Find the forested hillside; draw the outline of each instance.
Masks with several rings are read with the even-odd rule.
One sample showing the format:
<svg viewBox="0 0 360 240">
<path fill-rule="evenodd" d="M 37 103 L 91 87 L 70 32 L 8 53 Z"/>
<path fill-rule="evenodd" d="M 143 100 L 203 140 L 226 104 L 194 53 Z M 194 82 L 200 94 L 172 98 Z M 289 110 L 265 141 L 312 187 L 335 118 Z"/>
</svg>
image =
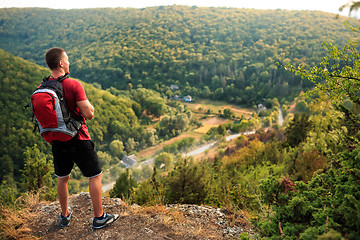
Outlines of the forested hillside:
<svg viewBox="0 0 360 240">
<path fill-rule="evenodd" d="M 146 130 L 150 119 L 148 115 L 160 116 L 168 113 L 168 107 L 158 93 L 142 88 L 122 92 L 115 89 L 110 89 L 116 96 L 108 91 L 95 88 L 93 85 L 82 82 L 86 91 L 88 98 L 95 108 L 95 118 L 87 122 L 90 133 L 97 147 L 101 163 L 105 167 L 118 164 L 124 154 L 129 154 L 155 144 L 158 134 L 155 129 Z M 24 110 L 24 106 L 30 102 L 31 94 L 41 82 L 44 77 L 50 74 L 49 70 L 0 50 L 0 85 L 1 89 L 0 96 L 0 169 L 0 181 L 5 180 L 9 183 L 14 183 L 14 178 L 19 181 L 22 173 L 18 171 L 23 168 L 25 159 L 24 152 L 29 148 L 35 146 L 47 155 L 47 159 L 52 159 L 50 152 L 50 146 L 40 136 L 38 132 L 33 132 L 34 125 L 30 108 Z M 188 118 L 183 107 L 180 112 L 172 109 L 172 115 L 175 119 L 162 128 L 166 133 L 159 137 L 164 137 L 171 131 L 175 136 L 187 127 Z M 187 123 L 179 126 L 179 122 L 183 122 Z"/>
<path fill-rule="evenodd" d="M 31 123 L 31 110 L 25 110 L 23 107 L 29 103 L 32 91 L 39 85 L 43 77 L 49 74 L 47 70 L 32 63 L 26 62 L 22 59 L 11 55 L 0 49 L 0 57 L 1 61 L 0 70 L 1 87 L 0 98 L 0 118 L 1 130 L 0 149 L 0 175 L 2 180 L 6 180 L 12 183 L 14 174 L 19 174 L 19 170 L 23 165 L 23 151 L 27 146 L 31 146 L 36 142 L 41 150 L 48 150 L 48 146 L 41 139 L 38 135 L 33 134 L 34 124 Z"/>
<path fill-rule="evenodd" d="M 345 18 L 336 19 L 335 15 L 320 12 L 187 7 L 174 6 L 139 9 L 94 9 L 72 10 L 30 9 L 0 9 L 0 49 L 0 109 L 0 229 L 6 229 L 7 221 L 12 219 L 15 199 L 22 192 L 34 190 L 44 199 L 55 200 L 52 177 L 50 146 L 33 129 L 30 110 L 22 108 L 30 101 L 30 95 L 49 70 L 42 67 L 46 50 L 54 46 L 64 47 L 70 58 L 71 76 L 81 79 L 90 101 L 95 107 L 95 118 L 87 122 L 102 165 L 112 175 L 120 173 L 114 186 L 109 193 L 110 197 L 121 197 L 129 204 L 145 205 L 186 204 L 209 205 L 235 215 L 239 213 L 254 224 L 255 233 L 240 235 L 239 239 L 360 239 L 360 158 L 359 41 L 360 21 L 349 18 L 353 28 L 343 26 Z M 179 101 L 172 100 L 175 95 L 189 95 L 253 106 L 261 101 L 268 110 L 248 113 L 248 120 L 242 115 L 235 118 L 230 109 L 214 108 L 218 113 L 203 106 L 195 108 L 193 113 Z M 145 180 L 137 182 L 135 178 L 136 169 L 122 171 L 118 164 L 122 156 L 135 153 L 154 145 L 159 154 L 154 157 L 154 168 Z M 181 153 L 196 141 L 193 136 L 185 136 L 181 139 L 171 139 L 193 126 L 187 133 L 196 130 L 208 116 L 230 120 L 210 128 L 201 136 L 199 142 L 215 139 L 213 147 L 199 160 Z M 74 168 L 72 180 L 69 185 L 70 192 L 79 192 L 82 186 L 80 172 Z M 226 134 L 249 130 L 254 134 L 244 134 L 232 141 L 226 141 Z M 280 106 L 286 117 L 284 125 L 276 124 Z M 316 85 L 308 94 L 298 93 Z M 171 84 L 176 84 L 179 88 L 168 89 Z M 155 145 L 170 139 L 167 145 Z M 32 180 L 39 184 L 31 189 Z M 13 224 L 14 232 L 21 225 Z M 284 103 L 295 98 L 294 104 Z M 163 221 L 171 224 L 172 218 Z"/>
<path fill-rule="evenodd" d="M 360 137 L 359 133 L 360 125 L 359 76 L 359 41 L 352 41 L 342 49 L 328 44 L 328 54 L 321 59 L 320 67 L 307 69 L 300 66 L 288 66 L 291 70 L 313 81 L 324 80 L 313 89 L 311 94 L 298 96 L 309 105 L 303 112 L 297 112 L 283 128 L 262 129 L 253 134 L 237 138 L 234 145 L 221 144 L 217 146 L 215 157 L 206 157 L 199 161 L 177 155 L 173 161 L 170 155 L 167 161 L 162 161 L 166 166 L 155 171 L 150 179 L 137 184 L 129 171 L 122 172 L 110 194 L 114 197 L 124 195 L 129 200 L 140 205 L 170 203 L 177 204 L 186 203 L 215 206 L 232 211 L 250 214 L 256 227 L 257 239 L 300 239 L 304 240 L 323 239 L 359 239 L 360 219 Z M 238 239 L 254 239 L 254 235 L 242 234 Z M 214 134 L 222 135 L 224 131 L 215 131 Z M 355 27 L 354 31 L 359 31 L 360 27 Z"/>
<path fill-rule="evenodd" d="M 344 26 L 345 18 L 336 19 L 335 15 L 321 12 L 241 9 L 188 7 L 175 5 L 140 9 L 126 9 L 122 8 L 110 9 L 55 10 L 49 9 L 0 9 L 0 47 L 16 55 L 32 61 L 40 65 L 44 65 L 43 55 L 49 47 L 58 46 L 66 49 L 70 58 L 72 75 L 87 82 L 98 83 L 105 89 L 113 86 L 119 89 L 126 89 L 129 83 L 135 87 L 139 85 L 157 90 L 171 97 L 175 95 L 165 87 L 175 83 L 181 90 L 174 94 L 207 97 L 225 100 L 239 104 L 255 105 L 262 98 L 274 98 L 291 100 L 301 91 L 312 85 L 306 80 L 302 81 L 276 64 L 301 63 L 312 65 L 318 61 L 324 51 L 321 44 L 325 41 L 342 46 L 352 33 Z M 350 19 L 353 23 L 358 21 Z"/>
</svg>

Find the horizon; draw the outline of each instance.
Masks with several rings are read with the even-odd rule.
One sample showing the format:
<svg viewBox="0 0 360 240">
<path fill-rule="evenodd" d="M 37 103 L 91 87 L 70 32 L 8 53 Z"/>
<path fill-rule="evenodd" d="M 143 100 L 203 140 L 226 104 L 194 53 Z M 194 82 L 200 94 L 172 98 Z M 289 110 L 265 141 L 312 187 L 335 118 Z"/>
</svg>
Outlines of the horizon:
<svg viewBox="0 0 360 240">
<path fill-rule="evenodd" d="M 325 0 L 320 0 L 316 1 L 310 0 L 304 0 L 300 2 L 296 1 L 276 0 L 272 1 L 260 0 L 247 1 L 241 0 L 224 2 L 216 0 L 197 0 L 193 1 L 187 0 L 155 0 L 151 1 L 137 0 L 129 2 L 121 2 L 114 0 L 92 1 L 75 1 L 65 0 L 61 2 L 52 2 L 45 0 L 35 0 L 31 1 L 25 0 L 4 0 L 0 2 L 0 8 L 29 8 L 33 7 L 38 8 L 65 9 L 103 8 L 141 8 L 161 6 L 182 5 L 188 6 L 209 7 L 245 8 L 256 9 L 268 9 L 273 10 L 277 9 L 288 10 L 301 10 L 320 11 L 343 15 L 348 15 L 348 8 L 341 12 L 339 10 L 340 7 L 348 2 L 348 0 L 335 0 L 331 1 Z"/>
</svg>

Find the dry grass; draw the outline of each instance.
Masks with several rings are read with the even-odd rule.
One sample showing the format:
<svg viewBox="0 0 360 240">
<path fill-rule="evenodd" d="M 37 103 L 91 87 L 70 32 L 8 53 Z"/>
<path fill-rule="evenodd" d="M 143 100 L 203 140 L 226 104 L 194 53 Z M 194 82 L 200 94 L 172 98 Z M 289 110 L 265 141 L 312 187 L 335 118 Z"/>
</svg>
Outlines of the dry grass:
<svg viewBox="0 0 360 240">
<path fill-rule="evenodd" d="M 37 193 L 26 193 L 16 200 L 13 207 L 0 206 L 0 239 L 39 239 L 36 237 L 29 235 L 31 231 L 29 227 L 28 228 L 28 224 L 31 220 L 37 216 L 35 214 L 31 213 L 31 209 L 40 202 L 40 192 Z"/>
<path fill-rule="evenodd" d="M 198 237 L 206 235 L 205 232 L 205 230 L 200 226 L 195 226 L 195 227 L 191 229 L 191 233 L 196 237 Z"/>
<path fill-rule="evenodd" d="M 40 195 L 44 192 L 42 191 L 47 191 L 44 189 L 42 190 L 37 191 L 39 192 L 29 192 L 25 193 L 21 196 L 15 201 L 15 205 L 19 207 L 29 208 L 30 209 L 37 205 L 41 202 Z"/>
<path fill-rule="evenodd" d="M 253 217 L 247 209 L 240 209 L 239 207 L 232 204 L 228 204 L 223 208 L 228 212 L 227 216 L 227 220 L 230 224 L 231 225 L 235 225 L 238 223 L 245 226 L 246 225 L 251 225 L 250 219 Z"/>
<path fill-rule="evenodd" d="M 165 212 L 165 213 L 162 220 L 165 225 L 172 225 L 170 224 L 175 223 L 180 224 L 185 222 L 185 218 L 183 212 L 181 212 L 180 210 L 172 209 L 168 210 L 170 211 Z"/>
<path fill-rule="evenodd" d="M 165 225 L 172 225 L 173 223 L 180 224 L 184 223 L 185 221 L 184 213 L 179 210 L 166 208 L 165 206 L 159 205 L 155 205 L 157 206 L 141 207 L 137 209 L 138 213 L 152 215 L 150 216 L 154 216 L 156 215 L 159 220 Z"/>
<path fill-rule="evenodd" d="M 231 109 L 237 118 L 238 117 L 244 116 L 242 117 L 247 118 L 251 117 L 253 110 L 239 107 L 228 103 L 224 101 L 214 101 L 206 99 L 200 99 L 195 102 L 197 103 L 185 103 L 186 106 L 192 111 L 196 113 L 204 114 L 206 110 L 211 109 L 212 113 L 216 114 L 220 111 L 222 111 L 225 109 Z"/>
<path fill-rule="evenodd" d="M 202 120 L 202 124 L 203 126 L 199 128 L 194 130 L 194 132 L 200 133 L 202 134 L 206 134 L 210 128 L 214 127 L 218 127 L 218 126 L 227 122 L 229 120 L 215 117 L 210 117 L 212 118 L 209 118 Z"/>
<path fill-rule="evenodd" d="M 215 126 L 213 125 L 204 125 L 203 123 L 203 126 L 199 128 L 194 130 L 194 132 L 200 133 L 202 134 L 206 134 L 210 129 L 211 128 Z"/>
<path fill-rule="evenodd" d="M 30 236 L 29 237 L 30 230 L 31 231 L 27 226 L 27 222 L 31 220 L 32 217 L 34 217 L 27 209 L 17 210 L 10 209 L 8 208 L 0 207 L 0 231 L 1 229 L 0 238 L 3 239 L 38 239 L 38 238 Z"/>
<path fill-rule="evenodd" d="M 136 204 L 130 204 L 131 200 L 130 198 L 128 199 L 123 199 L 124 205 L 127 209 L 135 215 L 139 215 L 137 214 L 144 215 L 142 214 L 149 215 L 155 217 L 160 220 L 160 222 L 164 224 L 165 225 L 171 225 L 174 223 L 181 224 L 185 222 L 185 218 L 183 212 L 177 209 L 169 208 L 165 207 L 164 204 L 163 197 L 159 196 L 157 200 L 155 196 L 155 200 L 148 205 L 144 206 L 140 206 Z"/>
</svg>

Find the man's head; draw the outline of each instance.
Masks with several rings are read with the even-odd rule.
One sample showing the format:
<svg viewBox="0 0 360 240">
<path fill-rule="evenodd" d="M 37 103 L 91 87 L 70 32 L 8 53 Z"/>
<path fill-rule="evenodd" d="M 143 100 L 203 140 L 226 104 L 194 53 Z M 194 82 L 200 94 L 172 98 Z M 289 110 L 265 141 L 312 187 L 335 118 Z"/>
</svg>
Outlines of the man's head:
<svg viewBox="0 0 360 240">
<path fill-rule="evenodd" d="M 68 57 L 64 49 L 56 47 L 48 50 L 45 56 L 45 59 L 48 66 L 52 71 L 56 70 L 60 70 L 64 72 L 64 74 L 69 74 L 69 64 Z"/>
</svg>

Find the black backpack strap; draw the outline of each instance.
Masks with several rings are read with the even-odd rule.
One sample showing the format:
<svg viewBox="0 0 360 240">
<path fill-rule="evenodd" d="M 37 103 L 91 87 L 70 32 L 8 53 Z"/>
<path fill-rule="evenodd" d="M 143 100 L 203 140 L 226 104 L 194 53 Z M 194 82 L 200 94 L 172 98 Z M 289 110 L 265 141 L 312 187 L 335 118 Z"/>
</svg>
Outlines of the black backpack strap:
<svg viewBox="0 0 360 240">
<path fill-rule="evenodd" d="M 48 81 L 51 76 L 47 76 L 49 77 L 44 77 L 42 81 L 43 82 L 44 82 Z"/>
<path fill-rule="evenodd" d="M 68 74 L 65 74 L 65 75 L 58 77 L 56 80 L 60 82 L 61 84 L 63 80 L 67 78 L 68 78 Z"/>
<path fill-rule="evenodd" d="M 68 76 L 70 75 L 67 74 L 63 75 L 57 78 L 56 80 L 60 82 L 61 83 L 64 79 L 68 78 Z M 49 77 L 44 77 L 42 82 L 45 82 L 49 80 L 51 76 L 47 76 Z"/>
<path fill-rule="evenodd" d="M 35 122 L 33 132 L 34 132 L 38 129 L 39 131 L 39 126 L 36 120 Z M 34 117 L 33 116 L 33 118 L 34 118 Z M 32 121 L 33 121 L 33 120 L 32 119 Z"/>
</svg>

